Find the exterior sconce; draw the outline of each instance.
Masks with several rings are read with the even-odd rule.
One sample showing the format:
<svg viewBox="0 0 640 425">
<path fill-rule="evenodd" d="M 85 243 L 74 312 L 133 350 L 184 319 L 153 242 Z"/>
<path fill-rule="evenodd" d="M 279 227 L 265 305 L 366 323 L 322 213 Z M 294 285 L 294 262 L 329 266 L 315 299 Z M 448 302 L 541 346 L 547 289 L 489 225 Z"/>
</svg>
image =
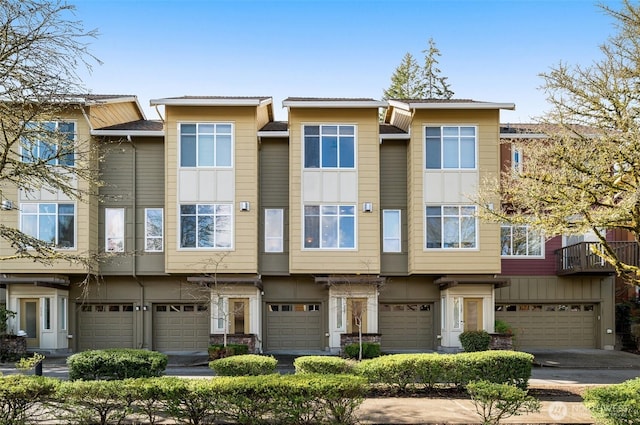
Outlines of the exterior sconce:
<svg viewBox="0 0 640 425">
<path fill-rule="evenodd" d="M 13 202 L 10 200 L 6 199 L 5 201 L 4 199 L 0 205 L 0 208 L 5 211 L 8 211 L 13 209 Z"/>
<path fill-rule="evenodd" d="M 135 306 L 135 311 L 140 311 L 141 310 L 140 306 L 136 305 L 138 306 Z"/>
<path fill-rule="evenodd" d="M 148 306 L 146 305 L 143 306 L 143 311 L 148 311 Z"/>
<path fill-rule="evenodd" d="M 370 213 L 373 211 L 373 207 L 371 202 L 364 202 L 362 206 L 362 211 L 366 213 Z"/>
<path fill-rule="evenodd" d="M 250 202 L 246 201 L 241 201 L 240 204 L 240 211 L 250 211 Z"/>
</svg>

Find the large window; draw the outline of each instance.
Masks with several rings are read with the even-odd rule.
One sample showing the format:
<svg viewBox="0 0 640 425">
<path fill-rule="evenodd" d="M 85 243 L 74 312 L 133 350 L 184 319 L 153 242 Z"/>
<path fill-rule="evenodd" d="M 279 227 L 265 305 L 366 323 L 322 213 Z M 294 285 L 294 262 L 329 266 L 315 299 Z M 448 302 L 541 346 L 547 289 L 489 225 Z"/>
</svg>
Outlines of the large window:
<svg viewBox="0 0 640 425">
<path fill-rule="evenodd" d="M 351 125 L 308 125 L 304 127 L 304 168 L 347 168 L 351 169 L 355 167 L 355 126 Z"/>
<path fill-rule="evenodd" d="M 304 248 L 332 249 L 350 249 L 355 248 L 355 206 L 351 205 L 308 205 L 304 207 Z"/>
<path fill-rule="evenodd" d="M 124 252 L 125 248 L 125 208 L 105 208 L 105 252 Z"/>
<path fill-rule="evenodd" d="M 476 126 L 428 126 L 425 128 L 426 140 L 425 148 L 426 158 L 425 164 L 427 169 L 472 169 L 476 168 Z"/>
<path fill-rule="evenodd" d="M 265 252 L 276 253 L 281 253 L 284 249 L 284 234 L 283 223 L 284 213 L 283 209 L 265 209 L 265 238 L 264 242 L 265 246 Z"/>
<path fill-rule="evenodd" d="M 145 251 L 150 252 L 163 252 L 163 208 L 145 208 Z"/>
<path fill-rule="evenodd" d="M 383 252 L 401 252 L 401 210 L 383 210 Z"/>
<path fill-rule="evenodd" d="M 543 241 L 542 234 L 538 231 L 532 229 L 528 226 L 523 226 L 501 225 L 501 252 L 502 256 L 522 256 L 543 257 Z"/>
<path fill-rule="evenodd" d="M 24 162 L 33 162 L 42 161 L 52 165 L 74 166 L 75 123 L 71 122 L 38 122 L 28 124 L 25 129 L 25 136 L 22 148 L 22 157 Z"/>
<path fill-rule="evenodd" d="M 51 244 L 59 248 L 75 248 L 75 204 L 39 203 L 22 203 L 20 207 L 21 221 L 21 231 L 26 234 Z"/>
<path fill-rule="evenodd" d="M 426 206 L 426 248 L 431 249 L 477 248 L 477 231 L 476 206 Z"/>
<path fill-rule="evenodd" d="M 230 123 L 182 123 L 180 126 L 180 167 L 232 167 L 232 151 L 233 125 Z"/>
<path fill-rule="evenodd" d="M 232 248 L 232 213 L 233 209 L 231 204 L 191 204 L 180 206 L 180 248 Z"/>
</svg>

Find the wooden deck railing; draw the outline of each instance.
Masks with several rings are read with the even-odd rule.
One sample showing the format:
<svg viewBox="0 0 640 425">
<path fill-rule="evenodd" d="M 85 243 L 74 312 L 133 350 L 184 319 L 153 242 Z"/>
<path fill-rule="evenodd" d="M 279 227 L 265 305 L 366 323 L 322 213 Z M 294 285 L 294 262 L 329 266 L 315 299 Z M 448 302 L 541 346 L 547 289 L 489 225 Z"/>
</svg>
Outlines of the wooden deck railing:
<svg viewBox="0 0 640 425">
<path fill-rule="evenodd" d="M 593 247 L 599 248 L 600 242 L 583 242 L 561 248 L 555 251 L 556 259 L 556 271 L 557 275 L 583 274 L 590 273 L 614 273 L 614 268 L 594 252 Z M 608 242 L 616 252 L 619 259 L 626 264 L 640 265 L 640 251 L 638 243 L 631 241 L 622 241 L 620 242 Z"/>
</svg>

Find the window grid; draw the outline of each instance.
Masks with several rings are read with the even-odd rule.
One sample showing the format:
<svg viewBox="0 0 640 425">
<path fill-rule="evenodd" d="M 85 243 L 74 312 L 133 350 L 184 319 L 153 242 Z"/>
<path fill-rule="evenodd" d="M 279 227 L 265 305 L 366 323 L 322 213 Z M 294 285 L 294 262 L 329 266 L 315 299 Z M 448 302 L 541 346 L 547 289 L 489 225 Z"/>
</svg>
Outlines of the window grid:
<svg viewBox="0 0 640 425">
<path fill-rule="evenodd" d="M 21 220 L 21 231 L 26 234 L 40 240 L 51 244 L 58 248 L 65 249 L 75 248 L 75 204 L 41 203 L 22 203 L 20 208 Z"/>
<path fill-rule="evenodd" d="M 319 249 L 351 249 L 355 248 L 355 205 L 308 205 L 304 207 L 304 248 Z"/>
<path fill-rule="evenodd" d="M 232 204 L 188 204 L 180 206 L 180 248 L 231 248 L 232 244 Z"/>
<path fill-rule="evenodd" d="M 477 131 L 475 126 L 427 126 L 425 129 L 425 163 L 426 169 L 476 169 L 476 151 Z"/>
<path fill-rule="evenodd" d="M 145 252 L 163 252 L 163 247 L 164 243 L 163 238 L 163 208 L 145 208 Z"/>
<path fill-rule="evenodd" d="M 28 123 L 25 127 L 25 139 L 22 144 L 22 156 L 23 162 L 30 162 L 43 161 L 51 165 L 74 166 L 75 160 L 74 156 L 75 134 L 75 122 L 70 122 L 44 121 L 46 122 Z"/>
<path fill-rule="evenodd" d="M 501 226 L 501 255 L 504 257 L 536 257 L 541 258 L 543 255 L 543 242 L 541 233 L 533 229 L 526 225 L 518 226 L 514 226 L 505 224 Z"/>
<path fill-rule="evenodd" d="M 426 241 L 425 245 L 427 249 L 472 249 L 477 247 L 477 231 L 476 206 L 460 206 L 447 205 L 443 206 L 426 206 Z"/>
<path fill-rule="evenodd" d="M 179 127 L 180 133 L 180 167 L 223 167 L 227 168 L 232 167 L 233 137 L 233 124 L 229 123 L 181 123 Z"/>
<path fill-rule="evenodd" d="M 124 252 L 125 248 L 125 232 L 124 228 L 125 224 L 125 212 L 124 208 L 105 208 L 105 252 Z"/>
<path fill-rule="evenodd" d="M 303 130 L 304 136 L 304 168 L 339 169 L 355 169 L 355 125 L 306 125 Z"/>
</svg>

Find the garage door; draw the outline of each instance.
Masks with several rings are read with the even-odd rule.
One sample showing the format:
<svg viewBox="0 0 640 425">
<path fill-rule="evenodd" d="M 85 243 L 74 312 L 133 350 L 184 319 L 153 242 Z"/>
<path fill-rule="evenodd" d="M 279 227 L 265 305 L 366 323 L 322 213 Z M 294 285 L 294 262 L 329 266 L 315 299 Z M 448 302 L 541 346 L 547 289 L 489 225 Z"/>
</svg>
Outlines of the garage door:
<svg viewBox="0 0 640 425">
<path fill-rule="evenodd" d="M 134 348 L 133 329 L 133 304 L 82 304 L 78 313 L 78 349 L 81 351 L 94 349 L 117 348 Z"/>
<path fill-rule="evenodd" d="M 320 307 L 320 303 L 293 304 L 287 303 L 267 303 L 266 323 L 267 327 L 266 332 L 266 348 L 268 351 L 289 350 L 320 350 L 324 348 L 322 342 L 322 324 Z"/>
<path fill-rule="evenodd" d="M 396 303 L 394 304 L 380 304 L 379 309 L 379 330 L 381 334 L 381 347 L 383 351 L 408 351 L 433 350 L 433 304 L 416 304 Z"/>
<path fill-rule="evenodd" d="M 588 303 L 568 303 L 564 304 L 496 304 L 495 318 L 507 322 L 514 330 L 516 347 L 520 349 L 527 348 L 596 348 L 596 315 L 597 305 Z"/>
<path fill-rule="evenodd" d="M 158 351 L 206 351 L 209 345 L 210 329 L 210 317 L 208 305 L 195 303 L 191 304 L 182 304 L 172 303 L 170 304 L 153 304 L 153 311 L 154 349 Z"/>
</svg>

